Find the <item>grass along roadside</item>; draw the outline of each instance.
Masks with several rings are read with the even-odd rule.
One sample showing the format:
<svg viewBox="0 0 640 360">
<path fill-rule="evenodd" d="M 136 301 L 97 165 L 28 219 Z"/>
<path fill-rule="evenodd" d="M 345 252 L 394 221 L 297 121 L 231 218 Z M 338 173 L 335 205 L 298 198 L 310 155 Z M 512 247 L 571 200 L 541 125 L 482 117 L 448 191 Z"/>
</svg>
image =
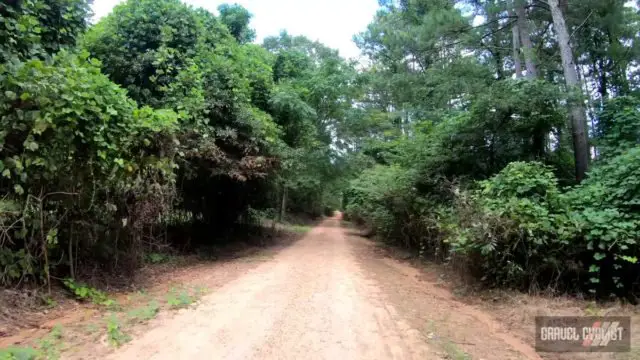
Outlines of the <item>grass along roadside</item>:
<svg viewBox="0 0 640 360">
<path fill-rule="evenodd" d="M 288 224 L 284 224 L 283 226 L 286 230 L 299 234 L 305 234 L 312 230 L 313 226 L 304 225 Z"/>
<path fill-rule="evenodd" d="M 64 326 L 56 324 L 46 336 L 19 345 L 15 345 L 0 349 L 0 360 L 38 360 L 42 359 L 53 360 L 60 359 L 63 353 L 69 352 L 88 343 L 104 344 L 108 347 L 117 348 L 132 340 L 140 328 L 163 312 L 169 312 L 185 309 L 196 304 L 198 300 L 209 292 L 208 288 L 200 285 L 180 284 L 173 284 L 167 294 L 139 291 L 119 299 L 99 297 L 101 301 L 106 302 L 109 306 L 103 306 L 99 315 L 86 322 L 81 322 Z"/>
<path fill-rule="evenodd" d="M 472 360 L 471 356 L 467 353 L 456 343 L 439 334 L 435 321 L 429 320 L 422 334 L 427 338 L 428 343 L 430 344 L 440 351 L 441 355 L 444 359 L 459 360 Z"/>
<path fill-rule="evenodd" d="M 34 346 L 14 346 L 4 349 L 0 349 L 0 360 L 20 360 L 43 359 L 55 360 L 60 358 L 60 352 L 65 348 L 64 337 L 64 333 L 65 329 L 60 325 L 56 325 L 46 336 L 38 340 Z"/>
</svg>

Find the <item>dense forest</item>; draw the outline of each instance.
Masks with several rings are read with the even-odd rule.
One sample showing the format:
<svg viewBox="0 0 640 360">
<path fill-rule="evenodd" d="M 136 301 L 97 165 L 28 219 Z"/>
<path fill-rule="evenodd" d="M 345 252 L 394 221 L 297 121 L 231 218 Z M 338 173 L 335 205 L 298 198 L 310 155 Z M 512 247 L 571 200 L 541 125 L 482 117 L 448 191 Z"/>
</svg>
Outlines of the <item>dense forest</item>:
<svg viewBox="0 0 640 360">
<path fill-rule="evenodd" d="M 526 290 L 551 289 L 557 292 L 579 292 L 603 297 L 640 295 L 640 66 L 640 14 L 637 4 L 621 0 L 380 0 L 380 9 L 368 27 L 354 38 L 365 60 L 348 60 L 319 42 L 284 32 L 256 44 L 250 11 L 238 5 L 221 5 L 217 15 L 176 0 L 127 0 L 93 25 L 88 0 L 19 0 L 0 3 L 0 225 L 0 285 L 51 284 L 53 278 L 74 277 L 94 271 L 135 271 L 148 252 L 230 240 L 225 234 L 292 213 L 317 217 L 340 208 L 347 219 L 368 228 L 374 236 L 476 277 L 481 284 Z"/>
</svg>

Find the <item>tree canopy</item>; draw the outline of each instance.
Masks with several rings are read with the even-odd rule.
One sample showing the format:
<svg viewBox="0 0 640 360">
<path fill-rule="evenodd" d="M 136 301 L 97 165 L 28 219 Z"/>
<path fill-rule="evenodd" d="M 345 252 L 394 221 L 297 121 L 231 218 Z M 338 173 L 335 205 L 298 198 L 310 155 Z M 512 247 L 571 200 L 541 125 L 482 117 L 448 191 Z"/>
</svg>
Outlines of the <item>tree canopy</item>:
<svg viewBox="0 0 640 360">
<path fill-rule="evenodd" d="M 90 3 L 86 0 L 23 0 L 0 4 L 0 112 L 0 192 L 0 283 L 50 282 L 51 276 L 72 276 L 92 268 L 108 271 L 135 270 L 147 252 L 165 246 L 184 248 L 227 241 L 237 226 L 294 213 L 316 217 L 341 208 L 349 219 L 364 225 L 380 238 L 440 261 L 456 263 L 487 285 L 526 289 L 552 286 L 559 290 L 591 292 L 599 296 L 638 294 L 639 287 L 640 205 L 638 34 L 640 29 L 640 11 L 626 1 L 450 0 L 384 0 L 368 27 L 353 38 L 367 60 L 348 60 L 320 42 L 283 32 L 256 44 L 251 12 L 239 5 L 220 5 L 218 14 L 174 0 L 127 0 L 95 24 L 89 24 Z"/>
<path fill-rule="evenodd" d="M 354 38 L 370 62 L 363 76 L 359 118 L 344 129 L 349 153 L 362 172 L 356 170 L 345 194 L 346 215 L 365 224 L 381 237 L 416 250 L 427 257 L 464 264 L 463 271 L 477 275 L 488 285 L 526 289 L 552 286 L 561 291 L 588 291 L 604 296 L 634 292 L 639 284 L 638 247 L 640 236 L 637 209 L 626 207 L 640 198 L 637 175 L 614 175 L 613 167 L 636 172 L 639 164 L 631 160 L 638 146 L 638 80 L 636 76 L 638 40 L 638 9 L 623 1 L 473 1 L 410 0 L 404 1 L 380 1 L 381 9 L 366 30 Z M 620 203 L 615 194 L 625 194 Z M 362 162 L 362 153 L 371 161 Z"/>
</svg>

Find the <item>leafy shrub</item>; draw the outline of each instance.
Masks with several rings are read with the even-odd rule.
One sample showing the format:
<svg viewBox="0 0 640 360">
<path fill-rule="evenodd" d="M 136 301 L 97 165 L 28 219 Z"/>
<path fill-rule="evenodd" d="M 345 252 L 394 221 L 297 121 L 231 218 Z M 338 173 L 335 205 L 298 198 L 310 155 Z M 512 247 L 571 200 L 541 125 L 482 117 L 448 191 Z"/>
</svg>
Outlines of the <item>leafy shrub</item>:
<svg viewBox="0 0 640 360">
<path fill-rule="evenodd" d="M 0 110 L 3 114 L 2 121 L 3 133 L 0 139 L 4 147 L 3 156 L 3 176 L 14 181 L 14 189 L 18 196 L 31 189 L 51 180 L 55 172 L 78 173 L 77 168 L 93 171 L 93 175 L 115 178 L 136 172 L 138 165 L 132 157 L 136 138 L 132 136 L 148 130 L 152 133 L 168 128 L 175 119 L 165 118 L 161 120 L 148 110 L 137 110 L 134 102 L 127 98 L 125 92 L 102 75 L 96 61 L 88 63 L 85 57 L 67 53 L 61 53 L 55 57 L 52 63 L 34 60 L 5 67 L 1 85 L 5 92 L 0 97 Z"/>
<path fill-rule="evenodd" d="M 463 257 L 479 275 L 490 284 L 528 289 L 532 286 L 565 286 L 573 290 L 586 289 L 601 296 L 629 294 L 637 284 L 640 223 L 637 213 L 640 196 L 640 148 L 634 148 L 608 160 L 598 163 L 583 184 L 563 193 L 557 188 L 557 180 L 549 168 L 537 163 L 512 163 L 491 179 L 477 183 L 480 188 L 471 195 L 471 200 L 463 211 L 449 238 L 453 255 Z"/>
<path fill-rule="evenodd" d="M 398 230 L 398 224 L 394 218 L 394 214 L 402 212 L 407 209 L 411 200 L 411 174 L 405 169 L 398 166 L 384 166 L 381 165 L 365 170 L 361 176 L 351 182 L 350 188 L 347 194 L 348 204 L 346 208 L 347 216 L 357 222 L 363 223 L 383 238 L 388 239 Z"/>
<path fill-rule="evenodd" d="M 38 342 L 38 349 L 41 354 L 42 358 L 49 360 L 56 360 L 60 358 L 60 353 L 64 345 L 62 340 L 63 336 L 63 329 L 61 325 L 56 325 L 50 332 L 49 334 Z"/>
<path fill-rule="evenodd" d="M 77 283 L 72 279 L 68 278 L 63 281 L 64 285 L 72 292 L 77 299 L 84 300 L 88 300 L 95 304 L 108 307 L 112 307 L 116 305 L 115 301 L 109 298 L 107 294 L 102 291 L 98 290 L 94 288 L 81 283 Z"/>
<path fill-rule="evenodd" d="M 557 180 L 550 169 L 539 163 L 527 163 L 517 162 L 510 164 L 502 171 L 491 179 L 478 183 L 479 189 L 473 192 L 468 206 L 473 210 L 466 210 L 459 223 L 450 236 L 451 253 L 455 256 L 464 256 L 472 269 L 490 284 L 526 288 L 542 282 L 547 285 L 549 280 L 558 276 L 557 269 L 563 269 L 570 239 L 557 231 L 565 226 L 566 216 L 561 213 L 564 206 L 564 200 L 557 186 Z"/>
<path fill-rule="evenodd" d="M 452 215 L 448 208 L 429 197 L 422 196 L 417 189 L 417 182 L 424 184 L 424 180 L 413 171 L 399 166 L 384 166 L 380 165 L 365 171 L 357 178 L 351 182 L 349 190 L 345 194 L 346 207 L 345 212 L 345 217 L 369 228 L 374 233 L 386 241 L 395 242 L 404 247 L 419 251 L 422 256 L 434 256 L 440 259 L 445 255 L 446 246 L 442 243 L 445 225 Z M 439 183 L 439 179 L 435 179 L 430 183 L 445 187 L 444 183 Z"/>
<path fill-rule="evenodd" d="M 106 327 L 108 343 L 114 347 L 118 347 L 132 340 L 131 336 L 124 332 L 122 328 L 122 325 L 118 318 L 113 314 L 107 319 Z"/>
<path fill-rule="evenodd" d="M 455 200 L 449 204 L 436 203 L 423 196 L 411 196 L 411 182 L 418 180 L 403 168 L 379 166 L 366 171 L 352 183 L 349 191 L 346 214 L 374 229 L 380 237 L 417 250 L 422 255 L 439 259 L 449 254 L 449 259 L 491 286 L 504 286 L 526 290 L 550 287 L 572 291 L 588 290 L 603 296 L 633 292 L 637 283 L 640 224 L 638 213 L 640 202 L 640 148 L 633 148 L 617 156 L 597 164 L 582 185 L 562 191 L 552 168 L 537 162 L 512 162 L 490 179 L 477 182 L 473 190 L 462 190 L 455 184 L 450 188 Z"/>
<path fill-rule="evenodd" d="M 169 306 L 173 309 L 178 309 L 182 308 L 187 307 L 193 303 L 195 299 L 190 293 L 188 289 L 184 288 L 180 289 L 175 288 L 171 288 L 167 297 L 167 302 Z"/>
<path fill-rule="evenodd" d="M 26 347 L 7 347 L 9 348 L 0 349 L 0 360 L 33 360 L 37 359 L 40 355 L 39 351 L 35 349 Z"/>
<path fill-rule="evenodd" d="M 127 314 L 130 321 L 139 322 L 145 322 L 155 318 L 158 313 L 160 309 L 158 302 L 154 300 L 150 302 L 145 306 L 131 310 Z"/>
<path fill-rule="evenodd" d="M 0 30 L 0 38 L 2 42 L 0 46 L 0 63 L 21 59 L 26 59 L 34 57 L 43 57 L 54 54 L 63 48 L 75 45 L 77 36 L 87 28 L 88 24 L 87 20 L 90 12 L 90 4 L 85 0 L 24 0 L 20 1 L 5 1 L 0 9 L 0 20 L 4 25 Z"/>
<path fill-rule="evenodd" d="M 575 225 L 576 236 L 581 240 L 574 244 L 588 254 L 585 260 L 591 274 L 592 291 L 600 290 L 607 291 L 614 289 L 616 293 L 629 293 L 633 286 L 638 286 L 639 276 L 638 256 L 640 249 L 640 147 L 633 147 L 616 156 L 601 162 L 590 172 L 587 180 L 567 194 L 573 207 L 572 220 Z"/>
<path fill-rule="evenodd" d="M 37 270 L 34 263 L 34 257 L 23 249 L 13 251 L 8 248 L 0 247 L 0 267 L 3 271 L 0 271 L 0 284 L 5 285 L 9 285 L 17 281 L 24 276 L 33 276 Z"/>
<path fill-rule="evenodd" d="M 5 283 L 27 276 L 47 278 L 53 266 L 48 261 L 49 255 L 64 258 L 66 267 L 73 261 L 68 251 L 70 237 L 81 237 L 71 231 L 85 227 L 84 242 L 78 241 L 78 249 L 83 251 L 92 245 L 85 235 L 126 219 L 130 235 L 155 221 L 154 215 L 164 211 L 171 195 L 173 165 L 169 159 L 157 157 L 160 153 L 171 154 L 171 141 L 168 135 L 174 127 L 177 115 L 169 111 L 155 111 L 148 108 L 138 109 L 125 92 L 102 75 L 97 62 L 87 60 L 85 56 L 63 51 L 47 61 L 33 60 L 0 66 L 0 107 L 2 131 L 0 135 L 0 188 L 20 210 L 1 214 L 0 221 L 14 236 L 13 247 L 2 249 L 3 257 L 17 257 L 1 276 Z M 106 234 L 113 233 L 123 226 L 117 226 Z"/>
<path fill-rule="evenodd" d="M 170 262 L 175 258 L 171 255 L 161 253 L 153 252 L 152 252 L 150 253 L 145 254 L 145 260 L 149 263 L 154 264 L 158 264 Z"/>
<path fill-rule="evenodd" d="M 640 106 L 640 101 L 637 97 L 625 96 L 621 96 L 607 102 L 599 117 L 596 129 L 595 128 L 596 141 L 599 146 L 598 149 L 602 156 L 607 157 L 618 155 L 623 152 L 640 144 L 640 113 L 638 109 Z"/>
</svg>

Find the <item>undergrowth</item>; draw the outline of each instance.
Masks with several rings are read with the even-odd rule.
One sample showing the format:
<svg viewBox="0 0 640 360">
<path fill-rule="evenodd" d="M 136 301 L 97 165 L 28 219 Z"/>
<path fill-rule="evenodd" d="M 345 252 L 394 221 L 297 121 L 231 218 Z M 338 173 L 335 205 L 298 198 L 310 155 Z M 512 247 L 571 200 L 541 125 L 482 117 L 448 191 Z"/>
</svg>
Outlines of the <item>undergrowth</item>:
<svg viewBox="0 0 640 360">
<path fill-rule="evenodd" d="M 198 286 L 192 287 L 182 286 L 180 287 L 172 287 L 167 294 L 166 299 L 167 303 L 171 309 L 179 309 L 188 307 L 196 301 L 209 290 L 205 287 Z"/>
<path fill-rule="evenodd" d="M 441 184 L 446 201 L 438 200 L 431 194 L 416 193 L 410 170 L 381 167 L 370 170 L 352 183 L 346 217 L 368 224 L 381 239 L 412 249 L 424 257 L 454 264 L 460 271 L 474 276 L 487 286 L 513 288 L 525 291 L 552 289 L 560 293 L 577 292 L 590 293 L 599 297 L 620 296 L 635 302 L 634 293 L 640 293 L 639 263 L 640 243 L 640 214 L 637 210 L 640 203 L 640 148 L 634 148 L 598 163 L 581 185 L 562 189 L 551 167 L 535 162 L 513 162 L 493 177 L 466 186 Z"/>
<path fill-rule="evenodd" d="M 37 341 L 37 345 L 34 347 L 22 347 L 14 346 L 2 349 L 0 349 L 0 360 L 56 360 L 60 359 L 62 351 L 65 345 L 63 341 L 63 328 L 59 325 L 55 325 L 52 329 L 45 337 Z"/>
<path fill-rule="evenodd" d="M 75 280 L 68 278 L 62 281 L 66 288 L 71 291 L 76 298 L 83 301 L 89 301 L 96 305 L 104 306 L 108 309 L 113 310 L 117 310 L 120 306 L 117 301 L 111 298 L 104 292 L 95 288 L 89 286 L 85 284 L 76 282 Z"/>
<path fill-rule="evenodd" d="M 159 303 L 155 300 L 151 300 L 147 305 L 133 309 L 127 312 L 127 316 L 130 322 L 139 323 L 143 323 L 148 321 L 156 317 L 160 309 Z"/>
<path fill-rule="evenodd" d="M 107 338 L 109 344 L 115 347 L 119 347 L 124 344 L 128 342 L 133 338 L 129 335 L 123 330 L 123 326 L 121 322 L 115 314 L 111 314 L 108 318 L 106 322 L 106 326 Z"/>
</svg>

